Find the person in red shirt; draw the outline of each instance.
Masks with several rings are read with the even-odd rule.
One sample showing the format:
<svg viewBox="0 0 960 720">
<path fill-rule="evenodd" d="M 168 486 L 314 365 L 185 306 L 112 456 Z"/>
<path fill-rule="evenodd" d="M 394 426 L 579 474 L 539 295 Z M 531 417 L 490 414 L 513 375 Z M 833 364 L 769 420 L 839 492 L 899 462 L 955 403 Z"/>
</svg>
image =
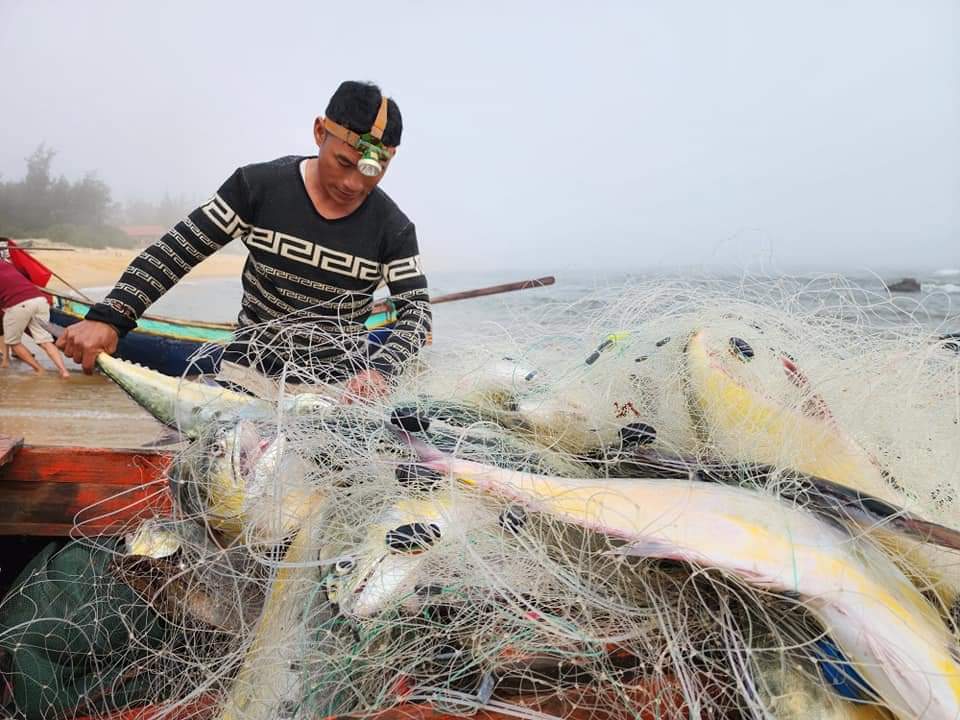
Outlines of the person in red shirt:
<svg viewBox="0 0 960 720">
<path fill-rule="evenodd" d="M 3 311 L 3 342 L 14 355 L 40 374 L 43 370 L 32 355 L 22 344 L 22 336 L 27 330 L 41 349 L 49 356 L 63 378 L 70 377 L 62 357 L 47 329 L 49 322 L 49 307 L 43 293 L 10 262 L 0 258 L 0 307 Z"/>
</svg>

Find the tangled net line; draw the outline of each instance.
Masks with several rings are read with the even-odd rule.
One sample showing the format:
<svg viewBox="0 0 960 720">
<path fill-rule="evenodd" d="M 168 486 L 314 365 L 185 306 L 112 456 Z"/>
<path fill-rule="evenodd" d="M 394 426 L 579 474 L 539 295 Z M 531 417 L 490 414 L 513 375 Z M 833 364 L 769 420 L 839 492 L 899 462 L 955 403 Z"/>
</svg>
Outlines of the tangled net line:
<svg viewBox="0 0 960 720">
<path fill-rule="evenodd" d="M 13 659 L 10 708 L 21 717 L 106 716 L 125 707 L 151 705 L 153 717 L 296 718 L 367 716 L 393 709 L 413 717 L 415 705 L 458 716 L 492 712 L 519 718 L 846 717 L 850 707 L 831 676 L 830 634 L 801 599 L 763 589 L 715 568 L 616 553 L 620 540 L 420 470 L 416 454 L 392 430 L 399 424 L 455 457 L 520 471 L 575 478 L 686 476 L 699 468 L 801 508 L 807 500 L 790 482 L 805 451 L 802 436 L 764 455 L 743 429 L 706 428 L 691 403 L 689 346 L 694 336 L 746 385 L 793 417 L 826 407 L 836 425 L 882 469 L 890 501 L 915 517 L 960 528 L 960 361 L 919 307 L 905 308 L 833 277 L 809 281 L 653 282 L 593 294 L 573 304 L 538 307 L 536 319 L 521 313 L 474 331 L 468 346 L 444 342 L 427 349 L 386 400 L 290 412 L 289 393 L 316 389 L 325 377 L 320 368 L 297 364 L 277 390 L 274 415 L 210 425 L 179 452 L 169 472 L 176 514 L 128 529 L 127 540 L 89 536 L 41 559 L 8 595 L 0 611 L 3 647 Z M 853 528 L 857 542 L 874 543 L 900 562 L 956 638 L 955 555 L 943 550 L 924 566 L 914 561 L 918 546 L 882 542 L 880 524 Z M 250 353 L 335 340 L 301 323 L 252 334 Z M 803 375 L 782 372 L 785 355 Z M 152 551 L 131 555 L 138 540 Z"/>
</svg>

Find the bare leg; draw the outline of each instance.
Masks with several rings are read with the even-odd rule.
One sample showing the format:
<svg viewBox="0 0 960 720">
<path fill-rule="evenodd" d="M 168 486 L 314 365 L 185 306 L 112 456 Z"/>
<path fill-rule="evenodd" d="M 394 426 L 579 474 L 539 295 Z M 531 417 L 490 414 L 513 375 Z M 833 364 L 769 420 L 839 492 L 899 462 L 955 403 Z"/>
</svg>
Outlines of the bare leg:
<svg viewBox="0 0 960 720">
<path fill-rule="evenodd" d="M 40 348 L 48 355 L 58 370 L 61 377 L 67 379 L 70 375 L 65 367 L 62 356 L 59 351 L 53 343 L 39 343 Z"/>
<path fill-rule="evenodd" d="M 2 358 L 0 358 L 0 368 L 9 368 L 9 359 L 10 355 L 9 346 L 2 340 L 2 336 L 0 336 L 0 345 L 2 345 Z"/>
<path fill-rule="evenodd" d="M 17 345 L 10 346 L 12 351 L 15 356 L 32 368 L 35 372 L 39 374 L 43 372 L 42 368 L 36 361 L 31 353 L 26 349 L 22 343 L 15 344 Z"/>
</svg>

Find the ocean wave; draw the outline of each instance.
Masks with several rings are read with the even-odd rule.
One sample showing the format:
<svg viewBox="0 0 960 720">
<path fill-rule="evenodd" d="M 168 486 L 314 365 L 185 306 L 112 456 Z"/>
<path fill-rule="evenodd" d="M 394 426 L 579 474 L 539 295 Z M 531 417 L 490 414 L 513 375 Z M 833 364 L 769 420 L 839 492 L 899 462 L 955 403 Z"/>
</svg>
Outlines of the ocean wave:
<svg viewBox="0 0 960 720">
<path fill-rule="evenodd" d="M 943 277 L 960 276 L 960 269 L 956 268 L 944 268 L 936 270 L 932 274 L 933 276 L 938 277 Z"/>
<path fill-rule="evenodd" d="M 931 292 L 960 293 L 960 285 L 952 283 L 923 283 L 922 288 L 924 292 Z"/>
</svg>

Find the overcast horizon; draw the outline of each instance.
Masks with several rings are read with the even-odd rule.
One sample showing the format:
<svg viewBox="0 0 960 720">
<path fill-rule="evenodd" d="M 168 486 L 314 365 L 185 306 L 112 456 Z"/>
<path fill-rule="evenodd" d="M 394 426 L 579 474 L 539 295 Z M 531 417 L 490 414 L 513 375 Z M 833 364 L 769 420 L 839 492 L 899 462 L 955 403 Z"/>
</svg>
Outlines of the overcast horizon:
<svg viewBox="0 0 960 720">
<path fill-rule="evenodd" d="M 199 200 L 209 196 L 239 165 L 313 151 L 311 125 L 341 79 L 374 80 L 399 103 L 405 120 L 402 147 L 382 186 L 416 223 L 426 270 L 519 268 L 551 273 L 573 268 L 604 270 L 656 266 L 811 267 L 825 270 L 960 267 L 960 3 L 941 1 L 762 2 L 522 3 L 491 2 L 461 10 L 436 2 L 381 3 L 322 10 L 309 3 L 281 3 L 266 9 L 252 3 L 59 3 L 0 0 L 0 45 L 7 60 L 0 179 L 22 178 L 27 157 L 42 141 L 57 151 L 52 170 L 73 180 L 92 170 L 111 186 L 115 200 L 183 195 Z"/>
</svg>

